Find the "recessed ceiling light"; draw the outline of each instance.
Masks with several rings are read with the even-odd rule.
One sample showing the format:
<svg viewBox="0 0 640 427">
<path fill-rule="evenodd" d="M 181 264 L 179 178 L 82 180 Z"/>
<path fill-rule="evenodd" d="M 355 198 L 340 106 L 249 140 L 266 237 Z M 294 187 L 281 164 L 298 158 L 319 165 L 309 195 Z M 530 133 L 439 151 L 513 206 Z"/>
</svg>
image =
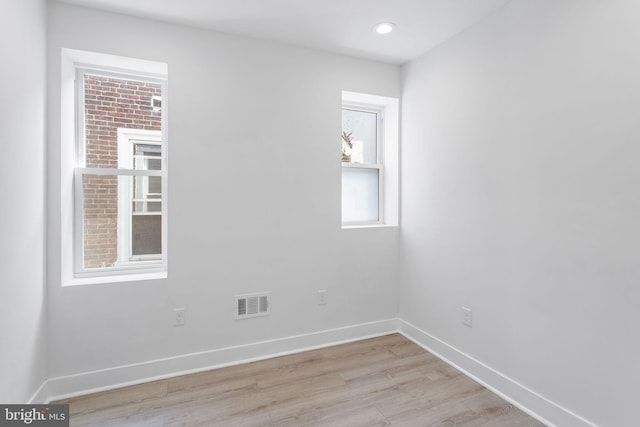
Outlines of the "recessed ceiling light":
<svg viewBox="0 0 640 427">
<path fill-rule="evenodd" d="M 393 23 L 385 22 L 386 23 L 381 23 L 376 25 L 375 30 L 378 34 L 387 34 L 393 31 L 395 26 Z"/>
</svg>

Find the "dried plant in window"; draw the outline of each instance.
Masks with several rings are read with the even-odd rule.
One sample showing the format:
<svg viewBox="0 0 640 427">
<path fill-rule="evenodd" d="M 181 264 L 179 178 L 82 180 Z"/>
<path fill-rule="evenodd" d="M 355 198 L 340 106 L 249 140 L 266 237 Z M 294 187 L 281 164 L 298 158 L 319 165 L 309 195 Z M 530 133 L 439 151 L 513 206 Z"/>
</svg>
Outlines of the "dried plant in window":
<svg viewBox="0 0 640 427">
<path fill-rule="evenodd" d="M 341 161 L 351 163 L 351 158 L 350 154 L 348 154 L 347 150 L 351 150 L 353 147 L 353 142 L 352 132 L 342 131 L 342 146 Z"/>
</svg>

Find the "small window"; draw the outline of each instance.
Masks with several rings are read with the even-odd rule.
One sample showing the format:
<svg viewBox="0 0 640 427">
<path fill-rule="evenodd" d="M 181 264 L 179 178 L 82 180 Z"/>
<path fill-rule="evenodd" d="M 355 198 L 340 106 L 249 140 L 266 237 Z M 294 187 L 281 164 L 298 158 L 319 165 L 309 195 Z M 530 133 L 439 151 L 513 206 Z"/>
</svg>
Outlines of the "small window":
<svg viewBox="0 0 640 427">
<path fill-rule="evenodd" d="M 384 170 L 383 153 L 383 110 L 379 108 L 343 105 L 342 114 L 342 218 L 343 224 L 377 224 L 383 222 L 383 206 L 382 187 Z"/>
<path fill-rule="evenodd" d="M 166 136 L 163 131 L 166 120 L 166 106 L 160 102 L 166 89 L 166 76 L 146 72 L 133 68 L 119 68 L 124 64 L 130 65 L 136 61 L 119 57 L 66 50 L 72 55 L 98 59 L 97 63 L 73 61 L 75 99 L 74 104 L 74 161 L 69 163 L 63 156 L 63 170 L 67 164 L 72 170 L 74 192 L 68 200 L 73 206 L 73 256 L 72 279 L 93 278 L 103 279 L 118 276 L 157 272 L 166 272 L 166 250 L 167 208 L 166 203 L 167 163 Z"/>
<path fill-rule="evenodd" d="M 342 150 L 341 154 L 342 176 L 342 228 L 354 228 L 398 225 L 399 183 L 399 100 L 396 98 L 342 91 L 342 130 L 341 134 Z"/>
</svg>

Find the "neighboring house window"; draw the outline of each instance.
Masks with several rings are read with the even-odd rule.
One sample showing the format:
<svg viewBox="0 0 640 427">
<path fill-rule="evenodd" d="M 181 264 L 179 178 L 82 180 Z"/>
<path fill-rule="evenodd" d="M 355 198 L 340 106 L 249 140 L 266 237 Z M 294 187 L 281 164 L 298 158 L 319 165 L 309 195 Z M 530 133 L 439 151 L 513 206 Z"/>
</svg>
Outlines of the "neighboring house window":
<svg viewBox="0 0 640 427">
<path fill-rule="evenodd" d="M 342 151 L 341 155 L 342 169 L 342 224 L 347 227 L 352 226 L 397 225 L 398 171 L 397 111 L 398 99 L 343 92 L 342 119 Z M 387 116 L 392 116 L 389 124 Z"/>
<path fill-rule="evenodd" d="M 124 265 L 141 261 L 156 261 L 162 259 L 162 176 L 146 176 L 134 176 L 119 187 L 118 208 L 118 227 L 120 234 L 117 264 Z M 124 128 L 118 128 L 118 168 L 152 171 L 162 171 L 162 149 L 161 132 L 157 130 L 144 130 Z"/>
<path fill-rule="evenodd" d="M 140 279 L 135 275 L 152 274 L 148 278 L 166 277 L 167 183 L 167 158 L 165 125 L 166 119 L 166 65 L 144 61 L 78 51 L 64 50 L 63 55 L 73 63 L 62 64 L 68 75 L 73 67 L 75 94 L 74 112 L 75 122 L 75 157 L 71 164 L 63 158 L 63 180 L 67 171 L 65 165 L 71 166 L 74 179 L 73 203 L 73 266 L 70 273 L 68 265 L 63 266 L 63 282 L 95 282 L 122 280 L 122 275 L 131 280 Z M 63 263 L 70 261 L 63 253 Z M 65 98 L 63 93 L 63 111 Z"/>
</svg>

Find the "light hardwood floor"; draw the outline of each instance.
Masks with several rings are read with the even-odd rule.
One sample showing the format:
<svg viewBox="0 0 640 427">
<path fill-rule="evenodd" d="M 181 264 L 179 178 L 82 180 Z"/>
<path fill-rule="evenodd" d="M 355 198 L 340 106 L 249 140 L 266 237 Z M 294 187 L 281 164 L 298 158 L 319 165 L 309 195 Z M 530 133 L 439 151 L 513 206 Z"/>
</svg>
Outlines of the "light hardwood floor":
<svg viewBox="0 0 640 427">
<path fill-rule="evenodd" d="M 308 426 L 431 426 L 435 427 L 470 426 L 526 427 L 543 425 L 400 335 L 394 334 L 386 336 L 282 357 L 158 381 L 58 402 L 70 404 L 71 426 Z"/>
</svg>

